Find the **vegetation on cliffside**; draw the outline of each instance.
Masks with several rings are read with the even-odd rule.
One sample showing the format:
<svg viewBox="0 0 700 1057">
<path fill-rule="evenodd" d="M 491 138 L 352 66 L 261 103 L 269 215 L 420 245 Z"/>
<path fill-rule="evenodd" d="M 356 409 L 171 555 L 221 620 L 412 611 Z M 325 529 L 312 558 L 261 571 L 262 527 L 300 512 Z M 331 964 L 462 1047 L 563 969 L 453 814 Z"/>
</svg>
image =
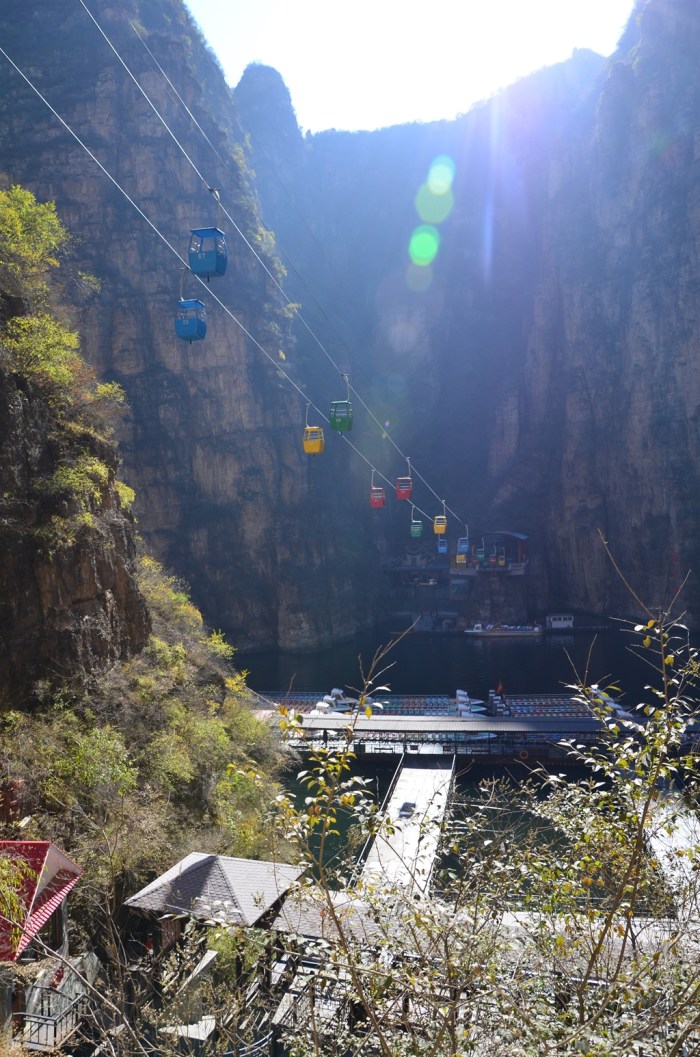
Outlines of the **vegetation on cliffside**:
<svg viewBox="0 0 700 1057">
<path fill-rule="evenodd" d="M 0 432 L 5 440 L 0 461 L 0 590 L 0 702 L 25 703 L 44 686 L 70 685 L 142 647 L 148 632 L 148 615 L 133 576 L 134 526 L 128 511 L 132 490 L 116 480 L 119 462 L 112 434 L 113 417 L 125 398 L 120 385 L 100 382 L 82 357 L 66 304 L 65 283 L 95 284 L 88 276 L 76 276 L 68 266 L 58 281 L 52 275 L 70 241 L 52 203 L 39 204 L 28 190 L 15 186 L 0 192 Z"/>
<path fill-rule="evenodd" d="M 0 413 L 4 442 L 0 468 L 0 770 L 0 836 L 54 840 L 85 868 L 87 880 L 77 901 L 78 918 L 87 934 L 109 937 L 108 923 L 127 893 L 190 850 L 201 849 L 254 856 L 266 848 L 262 811 L 275 789 L 269 778 L 280 760 L 267 726 L 252 715 L 244 677 L 229 665 L 233 651 L 219 632 L 208 632 L 185 587 L 145 553 L 137 557 L 133 521 L 127 511 L 134 493 L 115 479 L 119 464 L 110 424 L 124 397 L 119 385 L 99 383 L 80 355 L 79 343 L 49 276 L 69 238 L 51 204 L 39 204 L 28 191 L 14 186 L 0 193 Z"/>
<path fill-rule="evenodd" d="M 266 805 L 277 791 L 272 776 L 281 759 L 268 725 L 255 717 L 243 674 L 233 670 L 229 662 L 232 652 L 219 633 L 207 631 L 184 586 L 145 554 L 138 562 L 138 582 L 150 610 L 154 629 L 143 652 L 93 680 L 88 692 L 56 694 L 32 712 L 6 711 L 0 718 L 0 771 L 10 781 L 24 813 L 23 827 L 5 826 L 4 837 L 21 832 L 23 838 L 52 839 L 86 869 L 87 879 L 73 902 L 77 919 L 89 934 L 106 935 L 105 926 L 125 898 L 156 873 L 194 850 L 254 857 L 270 849 L 263 819 Z"/>
</svg>

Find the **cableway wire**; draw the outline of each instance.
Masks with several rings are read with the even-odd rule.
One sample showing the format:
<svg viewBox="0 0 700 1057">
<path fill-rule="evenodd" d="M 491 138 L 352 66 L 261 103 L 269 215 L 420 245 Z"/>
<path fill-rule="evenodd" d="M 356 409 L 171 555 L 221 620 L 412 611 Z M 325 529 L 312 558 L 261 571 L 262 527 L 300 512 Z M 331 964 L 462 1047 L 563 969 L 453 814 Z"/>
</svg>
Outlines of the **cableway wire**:
<svg viewBox="0 0 700 1057">
<path fill-rule="evenodd" d="M 39 89 L 14 61 L 0 45 L 0 53 L 59 122 L 133 208 L 184 267 L 188 265 L 178 251 L 90 149 L 52 105 Z M 275 359 L 257 340 L 235 315 L 204 282 L 199 276 L 194 276 L 197 280 L 242 332 L 269 361 L 275 369 L 314 409 L 325 422 L 330 423 L 326 415 L 309 399 L 303 390 Z M 343 436 L 354 452 L 391 488 L 392 484 L 348 438 Z"/>
<path fill-rule="evenodd" d="M 186 269 L 188 265 L 179 252 L 153 222 L 52 105 L 39 89 L 14 61 L 8 53 L 0 45 L 0 53 L 77 143 L 88 155 L 96 165 Z M 203 281 L 200 276 L 195 276 L 201 285 L 260 352 L 266 357 L 276 370 L 314 409 L 328 424 L 328 418 L 308 397 L 304 391 L 255 338 L 234 314 Z M 349 439 L 342 435 L 355 453 L 391 487 L 391 483 Z"/>
<path fill-rule="evenodd" d="M 301 322 L 313 339 L 320 350 L 328 358 L 329 362 L 339 375 L 345 379 L 348 389 L 365 410 L 374 424 L 404 460 L 408 461 L 407 457 L 398 444 L 393 439 L 358 392 L 350 383 L 346 372 L 341 370 L 320 339 L 312 329 L 306 319 L 300 313 L 297 306 L 292 301 L 258 253 L 254 245 L 246 238 L 241 229 L 223 204 L 220 205 L 224 214 L 244 243 L 254 256 L 267 276 L 271 279 L 275 287 L 289 307 L 293 307 L 296 318 Z M 204 176 L 171 129 L 165 119 L 129 68 L 125 61 L 90 10 L 84 0 L 78 0 L 81 6 L 94 24 L 99 33 L 104 39 L 114 55 L 122 65 L 137 88 L 146 100 L 150 108 L 159 120 L 191 167 L 207 189 L 211 190 Z M 194 116 L 181 98 L 179 93 L 153 56 L 142 39 L 147 51 L 160 70 L 168 84 L 181 102 L 186 112 L 204 136 L 206 141 L 219 157 L 221 156 L 202 129 Z M 425 486 L 430 494 L 443 504 L 443 508 L 459 521 L 464 521 L 461 517 L 441 499 L 435 489 L 431 487 L 419 471 L 413 468 L 417 477 Z M 370 465 L 372 465 L 352 443 L 348 441 L 353 449 Z M 294 388 L 308 399 L 305 393 L 290 379 Z M 141 39 L 140 34 L 136 32 L 135 27 L 131 21 L 129 21 L 133 31 Z M 275 364 L 278 369 L 285 377 L 289 376 Z M 222 304 L 219 298 L 215 297 L 218 303 Z M 270 355 L 269 358 L 275 363 Z"/>
<path fill-rule="evenodd" d="M 404 460 L 409 461 L 405 453 L 382 424 L 357 390 L 350 383 L 346 372 L 340 369 L 331 355 L 315 332 L 277 280 L 257 251 L 255 247 L 246 237 L 223 203 L 221 203 L 222 212 L 263 269 L 265 275 L 271 279 L 280 295 L 290 308 L 294 309 L 295 317 L 301 322 L 334 369 L 346 382 L 356 401 L 361 404 L 380 433 L 388 441 Z M 154 113 L 170 136 L 186 160 L 207 189 L 211 190 L 204 176 L 171 129 L 165 119 L 134 75 L 125 61 L 90 10 L 84 0 L 78 0 L 81 6 L 94 24 L 99 33 L 104 39 L 112 52 L 125 69 L 135 86 L 141 93 Z M 137 30 L 133 22 L 129 19 L 129 25 L 142 44 L 169 86 L 177 97 L 185 111 L 202 135 L 209 146 L 222 161 L 221 156 L 200 125 L 197 119 L 184 102 L 180 94 L 158 62 Z M 437 493 L 415 467 L 412 468 L 416 476 L 425 486 L 430 494 L 443 504 L 444 509 L 459 521 L 465 522 Z M 290 378 L 290 380 L 296 389 L 308 398 Z M 280 369 L 281 373 L 288 377 L 285 372 Z M 354 445 L 348 442 L 355 451 Z M 380 475 L 390 485 L 386 478 Z M 361 456 L 367 462 L 367 458 Z M 215 297 L 220 305 L 219 299 Z"/>
</svg>

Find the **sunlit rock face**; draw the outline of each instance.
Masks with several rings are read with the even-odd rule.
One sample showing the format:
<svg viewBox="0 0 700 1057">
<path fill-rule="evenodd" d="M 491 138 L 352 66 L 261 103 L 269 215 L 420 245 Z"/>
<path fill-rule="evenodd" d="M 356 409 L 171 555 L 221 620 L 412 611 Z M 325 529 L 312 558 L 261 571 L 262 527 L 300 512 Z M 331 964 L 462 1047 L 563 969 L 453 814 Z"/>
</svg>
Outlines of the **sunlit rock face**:
<svg viewBox="0 0 700 1057">
<path fill-rule="evenodd" d="M 525 428 L 544 449 L 552 422 L 559 423 L 551 470 L 555 487 L 548 519 L 546 558 L 568 586 L 567 595 L 589 607 L 600 601 L 610 610 L 631 611 L 627 594 L 601 553 L 600 532 L 631 585 L 653 607 L 670 602 L 688 570 L 696 570 L 679 600 L 698 619 L 698 437 L 700 342 L 697 308 L 700 227 L 697 130 L 700 111 L 700 82 L 695 57 L 700 39 L 700 21 L 694 4 L 642 4 L 638 21 L 607 68 L 590 135 L 569 153 L 567 180 L 559 183 L 548 207 L 543 240 L 542 275 L 538 280 L 521 393 L 522 407 L 533 409 Z"/>
</svg>

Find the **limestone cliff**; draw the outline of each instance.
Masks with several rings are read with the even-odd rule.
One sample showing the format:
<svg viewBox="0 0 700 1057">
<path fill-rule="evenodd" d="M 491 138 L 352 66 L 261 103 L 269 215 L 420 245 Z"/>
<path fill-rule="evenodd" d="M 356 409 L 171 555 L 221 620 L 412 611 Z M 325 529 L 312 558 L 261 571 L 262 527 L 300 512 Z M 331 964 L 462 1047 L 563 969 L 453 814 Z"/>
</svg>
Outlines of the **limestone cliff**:
<svg viewBox="0 0 700 1057">
<path fill-rule="evenodd" d="M 438 495 L 455 511 L 449 534 L 513 528 L 531 537 L 527 605 L 532 613 L 564 605 L 604 613 L 634 610 L 603 552 L 601 532 L 639 594 L 653 605 L 667 603 L 687 569 L 698 569 L 698 344 L 700 74 L 697 65 L 700 17 L 690 0 L 644 0 L 610 62 L 587 52 L 523 80 L 454 122 L 301 137 L 287 91 L 275 71 L 253 66 L 233 94 L 178 0 L 102 3 L 99 22 L 148 96 L 146 100 L 81 6 L 38 0 L 30 10 L 13 0 L 5 13 L 7 50 L 80 138 L 79 144 L 8 64 L 0 66 L 0 146 L 6 175 L 57 201 L 68 226 L 79 234 L 79 264 L 102 278 L 102 293 L 80 309 L 85 348 L 102 375 L 123 383 L 132 407 L 120 440 L 126 479 L 136 488 L 139 528 L 160 558 L 188 580 L 209 622 L 225 628 L 239 646 L 314 647 L 346 636 L 381 613 L 380 560 L 407 540 L 409 511 L 397 502 L 378 513 L 368 508 L 369 466 L 334 435 L 322 459 L 307 461 L 300 448 L 307 395 L 320 407 L 344 395 L 342 381 L 317 346 L 320 339 L 375 413 L 374 422 L 357 406 L 353 442 L 390 480 L 405 470 L 390 442 L 393 438 L 434 490 L 415 497 L 430 516 L 441 512 Z M 229 273 L 202 292 L 211 316 L 206 341 L 188 346 L 173 337 L 172 316 L 177 294 L 189 229 L 216 220 L 207 185 L 221 187 L 229 239 Z M 454 159 L 454 209 L 439 222 L 440 250 L 419 284 L 409 266 L 407 244 L 417 223 L 416 196 L 438 154 Z M 310 329 L 291 326 L 277 282 L 302 306 Z M 700 611 L 697 583 L 691 579 L 681 599 L 695 619 Z M 289 274 L 284 279 L 267 226 L 274 231 Z"/>
<path fill-rule="evenodd" d="M 494 498 L 503 510 L 527 511 L 533 493 L 547 497 L 544 510 L 527 518 L 528 529 L 543 535 L 538 567 L 542 603 L 554 597 L 596 610 L 629 611 L 629 599 L 606 561 L 598 534 L 602 533 L 625 574 L 644 599 L 653 606 L 669 603 L 689 569 L 692 576 L 680 599 L 696 621 L 700 615 L 700 575 L 698 478 L 700 395 L 700 323 L 697 310 L 700 236 L 700 174 L 697 131 L 700 120 L 700 79 L 696 59 L 700 42 L 700 19 L 697 6 L 684 0 L 662 3 L 643 3 L 607 70 L 592 127 L 552 168 L 527 348 L 515 404 L 503 407 L 501 421 L 508 421 L 512 446 L 495 460 L 494 469 L 506 479 Z"/>
<path fill-rule="evenodd" d="M 101 277 L 101 295 L 82 308 L 79 322 L 87 355 L 103 377 L 118 380 L 125 388 L 131 411 L 120 434 L 124 478 L 135 488 L 138 525 L 152 551 L 191 584 L 193 597 L 212 625 L 225 628 L 237 646 L 272 645 L 304 649 L 347 636 L 369 620 L 367 584 L 377 568 L 354 570 L 347 555 L 364 544 L 346 529 L 345 500 L 326 503 L 326 486 L 343 464 L 340 441 L 324 465 L 310 465 L 301 448 L 305 400 L 278 372 L 284 369 L 297 386 L 305 381 L 289 336 L 289 320 L 276 281 L 282 276 L 271 237 L 261 223 L 231 96 L 219 68 L 178 0 L 134 1 L 100 4 L 98 30 L 81 6 L 68 1 L 40 0 L 30 9 L 14 0 L 2 16 L 8 27 L 7 51 L 81 141 L 77 142 L 7 63 L 0 66 L 0 148 L 6 175 L 55 200 L 68 227 L 80 237 L 75 251 L 81 267 Z M 200 296 L 207 304 L 210 322 L 206 340 L 190 345 L 175 337 L 173 320 L 181 276 L 180 256 L 185 256 L 191 228 L 216 223 L 216 208 L 207 186 L 220 187 L 229 252 L 228 274 L 201 289 L 190 275 L 184 296 Z"/>
<path fill-rule="evenodd" d="M 134 544 L 133 520 L 122 512 L 113 481 L 118 463 L 114 447 L 77 432 L 69 443 L 58 437 L 54 412 L 39 392 L 0 365 L 0 540 L 0 705 L 19 706 L 51 688 L 77 685 L 116 661 L 136 653 L 144 644 L 150 627 L 146 606 L 136 586 L 133 574 Z M 49 495 L 42 485 L 71 458 L 70 447 L 89 453 L 109 468 L 109 475 L 96 500 L 91 503 L 89 528 L 85 518 L 75 517 L 79 505 L 67 495 Z"/>
</svg>

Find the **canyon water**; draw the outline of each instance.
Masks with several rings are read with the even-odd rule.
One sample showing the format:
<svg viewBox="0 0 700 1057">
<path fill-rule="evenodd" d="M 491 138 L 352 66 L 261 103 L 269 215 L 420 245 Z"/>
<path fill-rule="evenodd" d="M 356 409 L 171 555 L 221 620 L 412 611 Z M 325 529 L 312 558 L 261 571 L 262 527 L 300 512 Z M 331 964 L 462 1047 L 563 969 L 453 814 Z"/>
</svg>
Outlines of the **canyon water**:
<svg viewBox="0 0 700 1057">
<path fill-rule="evenodd" d="M 501 683 L 507 695 L 563 693 L 578 680 L 603 686 L 614 684 L 620 688 L 622 701 L 629 707 L 640 701 L 645 684 L 659 685 L 652 667 L 633 647 L 640 640 L 623 625 L 601 632 L 578 632 L 572 635 L 545 634 L 538 638 L 484 639 L 455 634 L 408 634 L 392 647 L 380 666 L 375 685 L 388 686 L 391 694 L 454 695 L 457 688 L 467 690 L 472 697 L 484 698 Z M 256 691 L 298 690 L 326 694 L 333 687 L 355 692 L 361 688 L 376 652 L 397 638 L 388 627 L 373 630 L 345 643 L 312 653 L 296 654 L 273 651 L 235 655 L 235 666 L 248 671 L 248 684 Z"/>
</svg>

